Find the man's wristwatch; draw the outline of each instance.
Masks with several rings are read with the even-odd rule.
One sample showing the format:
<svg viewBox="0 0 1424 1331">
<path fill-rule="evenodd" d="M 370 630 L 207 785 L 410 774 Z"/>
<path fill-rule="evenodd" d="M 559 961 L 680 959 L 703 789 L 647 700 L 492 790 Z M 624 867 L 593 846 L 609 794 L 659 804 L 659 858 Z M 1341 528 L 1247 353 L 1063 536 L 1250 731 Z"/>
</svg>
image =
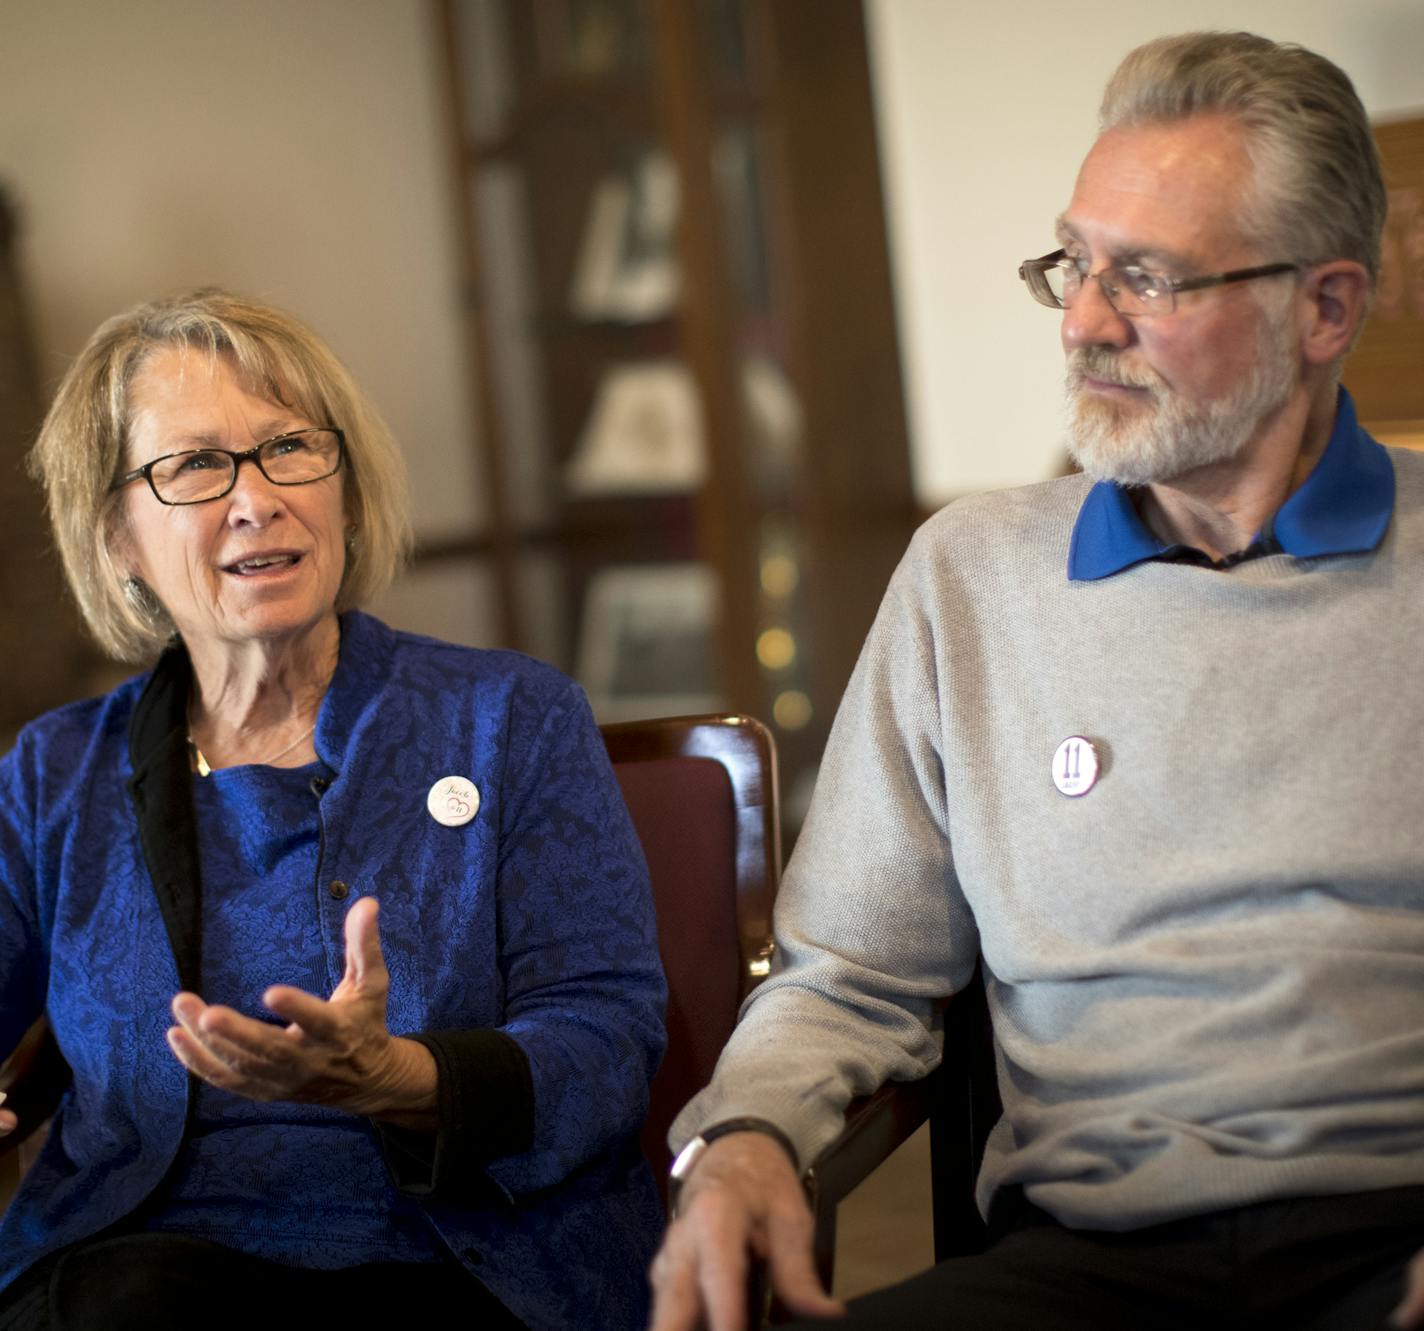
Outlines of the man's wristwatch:
<svg viewBox="0 0 1424 1331">
<path fill-rule="evenodd" d="M 668 1202 L 670 1215 L 675 1218 L 678 1213 L 679 1196 L 684 1182 L 702 1155 L 711 1144 L 721 1137 L 739 1132 L 754 1131 L 769 1136 L 780 1145 L 799 1174 L 799 1164 L 794 1146 L 786 1134 L 769 1121 L 753 1117 L 740 1117 L 720 1121 L 710 1126 L 694 1137 L 679 1151 L 671 1166 L 668 1187 Z"/>
</svg>

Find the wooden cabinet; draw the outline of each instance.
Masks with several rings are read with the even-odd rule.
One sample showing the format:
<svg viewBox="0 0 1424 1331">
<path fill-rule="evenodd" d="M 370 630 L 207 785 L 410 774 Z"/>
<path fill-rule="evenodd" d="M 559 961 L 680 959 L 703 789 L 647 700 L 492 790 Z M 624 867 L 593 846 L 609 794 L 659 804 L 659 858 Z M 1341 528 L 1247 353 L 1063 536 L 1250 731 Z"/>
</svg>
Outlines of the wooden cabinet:
<svg viewBox="0 0 1424 1331">
<path fill-rule="evenodd" d="M 1354 396 L 1361 421 L 1382 442 L 1424 449 L 1424 338 L 1424 119 L 1416 118 L 1374 126 L 1388 194 L 1388 211 L 1383 235 L 1380 279 L 1371 315 L 1344 369 L 1343 380 Z"/>
<path fill-rule="evenodd" d="M 914 520 L 863 16 L 858 0 L 436 0 L 437 30 L 447 71 L 453 192 L 462 237 L 469 358 L 489 519 L 485 536 L 421 551 L 423 560 L 466 561 L 493 571 L 502 639 L 552 660 L 582 680 L 603 720 L 691 709 L 747 710 L 775 727 L 793 811 L 798 779 L 812 770 L 857 651 Z"/>
<path fill-rule="evenodd" d="M 5 644 L 5 683 L 0 695 L 0 753 L 4 752 L 20 727 L 40 713 L 82 694 L 97 663 L 97 654 L 82 636 L 73 603 L 65 592 L 46 517 L 42 489 L 25 475 L 24 460 L 44 414 L 40 383 L 22 279 L 19 224 L 7 196 L 0 191 L 0 405 L 0 510 L 6 517 L 0 525 L 0 643 Z"/>
</svg>

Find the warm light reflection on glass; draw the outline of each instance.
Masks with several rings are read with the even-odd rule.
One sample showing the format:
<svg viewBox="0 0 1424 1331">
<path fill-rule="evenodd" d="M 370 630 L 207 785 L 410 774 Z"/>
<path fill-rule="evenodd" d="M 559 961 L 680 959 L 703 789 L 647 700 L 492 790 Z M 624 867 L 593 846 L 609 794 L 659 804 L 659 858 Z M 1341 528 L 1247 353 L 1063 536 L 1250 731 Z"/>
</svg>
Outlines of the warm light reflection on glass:
<svg viewBox="0 0 1424 1331">
<path fill-rule="evenodd" d="M 799 570 L 795 559 L 788 555 L 772 555 L 765 558 L 761 565 L 760 578 L 762 589 L 767 595 L 779 598 L 786 598 L 791 596 L 797 587 L 799 579 Z"/>
<path fill-rule="evenodd" d="M 800 690 L 788 690 L 779 694 L 775 699 L 773 705 L 773 717 L 777 725 L 786 730 L 796 730 L 802 728 L 810 721 L 812 714 L 812 705 L 808 696 Z"/>
<path fill-rule="evenodd" d="M 765 630 L 758 636 L 756 649 L 758 658 L 763 667 L 769 670 L 779 670 L 787 668 L 795 660 L 797 648 L 793 635 L 787 629 L 774 627 Z"/>
</svg>

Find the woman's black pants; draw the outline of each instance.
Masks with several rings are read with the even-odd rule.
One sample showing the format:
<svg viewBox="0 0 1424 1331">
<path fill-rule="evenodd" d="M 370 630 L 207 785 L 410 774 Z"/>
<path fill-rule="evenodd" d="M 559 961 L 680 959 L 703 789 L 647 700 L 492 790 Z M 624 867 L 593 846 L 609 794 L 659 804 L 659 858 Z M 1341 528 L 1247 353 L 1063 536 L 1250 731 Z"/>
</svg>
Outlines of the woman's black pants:
<svg viewBox="0 0 1424 1331">
<path fill-rule="evenodd" d="M 377 1264 L 332 1271 L 293 1268 L 182 1235 L 140 1233 L 83 1241 L 37 1264 L 0 1295 L 0 1331 L 278 1331 L 332 1327 L 359 1327 L 393 1331 L 449 1325 L 476 1331 L 521 1331 L 522 1325 L 457 1263 Z"/>
</svg>

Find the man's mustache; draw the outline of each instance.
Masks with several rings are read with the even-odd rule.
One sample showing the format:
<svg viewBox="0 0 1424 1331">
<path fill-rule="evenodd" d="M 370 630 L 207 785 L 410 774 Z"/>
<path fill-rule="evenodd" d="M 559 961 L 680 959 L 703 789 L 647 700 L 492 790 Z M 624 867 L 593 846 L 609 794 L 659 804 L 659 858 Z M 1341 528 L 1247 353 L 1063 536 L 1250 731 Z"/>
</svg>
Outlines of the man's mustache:
<svg viewBox="0 0 1424 1331">
<path fill-rule="evenodd" d="M 1077 348 L 1069 353 L 1066 360 L 1069 392 L 1077 389 L 1084 378 L 1090 377 L 1098 381 L 1125 387 L 1144 388 L 1155 392 L 1160 386 L 1160 377 L 1149 369 L 1135 370 L 1122 363 L 1117 353 L 1098 347 Z"/>
</svg>

